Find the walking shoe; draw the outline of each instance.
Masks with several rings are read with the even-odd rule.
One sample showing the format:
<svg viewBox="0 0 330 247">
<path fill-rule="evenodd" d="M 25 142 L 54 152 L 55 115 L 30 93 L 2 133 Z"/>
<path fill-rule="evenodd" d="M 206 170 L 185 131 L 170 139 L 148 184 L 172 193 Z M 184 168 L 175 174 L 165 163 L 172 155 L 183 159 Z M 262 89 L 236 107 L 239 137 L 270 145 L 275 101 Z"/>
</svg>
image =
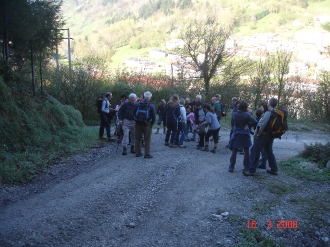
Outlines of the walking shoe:
<svg viewBox="0 0 330 247">
<path fill-rule="evenodd" d="M 117 139 L 108 138 L 108 141 L 111 142 L 115 142 L 116 140 Z"/>
<path fill-rule="evenodd" d="M 105 140 L 107 139 L 103 137 L 99 137 L 100 140 Z"/>
<path fill-rule="evenodd" d="M 234 167 L 233 166 L 229 166 L 229 167 L 228 171 L 231 172 L 235 171 L 234 170 Z"/>
<path fill-rule="evenodd" d="M 278 175 L 277 171 L 271 170 L 272 169 L 267 169 L 267 173 L 269 173 L 273 175 Z"/>
<path fill-rule="evenodd" d="M 244 169 L 243 174 L 246 176 L 254 176 L 257 174 L 253 173 L 250 173 L 252 172 L 246 171 Z"/>
<path fill-rule="evenodd" d="M 213 148 L 210 152 L 211 152 L 215 154 L 216 153 L 216 149 Z"/>
<path fill-rule="evenodd" d="M 153 156 L 151 155 L 144 155 L 144 158 L 153 158 Z"/>
<path fill-rule="evenodd" d="M 200 150 L 202 151 L 209 151 L 209 148 L 205 146 L 205 147 Z"/>
<path fill-rule="evenodd" d="M 176 148 L 178 146 L 173 143 L 171 143 L 170 142 L 169 147 Z"/>
<path fill-rule="evenodd" d="M 155 134 L 159 134 L 159 131 L 156 131 Z"/>
<path fill-rule="evenodd" d="M 136 156 L 137 157 L 142 157 L 143 155 L 143 153 L 139 152 L 141 153 L 137 153 Z"/>
<path fill-rule="evenodd" d="M 169 142 L 165 142 L 165 146 L 169 146 Z"/>
<path fill-rule="evenodd" d="M 133 145 L 131 145 L 130 153 L 136 154 L 134 153 L 136 153 L 135 150 L 135 146 Z"/>
<path fill-rule="evenodd" d="M 123 150 L 122 155 L 127 155 L 127 147 L 123 147 Z"/>
</svg>

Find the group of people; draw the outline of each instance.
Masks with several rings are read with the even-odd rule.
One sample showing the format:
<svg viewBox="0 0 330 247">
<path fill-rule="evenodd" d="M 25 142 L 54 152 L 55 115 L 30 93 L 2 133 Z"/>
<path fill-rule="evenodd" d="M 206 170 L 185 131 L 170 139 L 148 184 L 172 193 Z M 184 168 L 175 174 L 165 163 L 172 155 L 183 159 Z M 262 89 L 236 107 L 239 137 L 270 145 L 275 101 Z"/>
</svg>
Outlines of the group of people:
<svg viewBox="0 0 330 247">
<path fill-rule="evenodd" d="M 123 133 L 122 143 L 123 150 L 122 154 L 127 155 L 129 143 L 131 153 L 136 154 L 136 157 L 142 157 L 141 146 L 141 141 L 144 140 L 145 150 L 144 158 L 152 158 L 150 151 L 150 144 L 153 126 L 156 120 L 156 113 L 158 116 L 157 129 L 155 134 L 159 134 L 162 127 L 165 135 L 165 145 L 174 148 L 185 148 L 184 142 L 195 141 L 197 133 L 199 135 L 197 149 L 204 151 L 210 151 L 215 154 L 218 146 L 221 117 L 225 114 L 225 108 L 221 101 L 221 95 L 218 94 L 214 96 L 209 104 L 203 102 L 201 94 L 196 95 L 196 99 L 192 102 L 190 98 L 180 99 L 176 93 L 167 101 L 162 99 L 156 110 L 151 101 L 152 94 L 148 91 L 139 99 L 136 94 L 132 93 L 127 98 L 125 94 L 121 96 L 121 103 L 116 106 L 117 120 L 122 129 Z M 276 175 L 278 169 L 272 148 L 274 139 L 269 136 L 266 129 L 270 117 L 271 111 L 277 106 L 277 100 L 271 97 L 268 102 L 263 103 L 260 108 L 256 112 L 257 118 L 253 117 L 252 112 L 248 107 L 247 101 L 239 101 L 234 97 L 230 109 L 232 113 L 231 124 L 232 126 L 227 147 L 232 150 L 228 171 L 233 172 L 235 168 L 237 152 L 240 151 L 244 153 L 243 170 L 243 174 L 247 176 L 253 176 L 256 172 L 256 168 L 266 169 L 266 165 L 267 159 L 270 169 L 266 172 Z M 109 123 L 106 123 L 105 116 L 109 111 L 111 105 L 109 101 L 112 97 L 112 93 L 107 93 L 102 111 L 100 114 L 101 122 L 99 134 L 103 139 L 104 127 L 107 132 L 108 140 L 112 142 Z M 210 140 L 213 140 L 213 148 L 209 148 Z M 190 131 L 192 134 L 192 139 L 187 135 Z M 251 137 L 252 133 L 254 141 L 252 146 Z"/>
<path fill-rule="evenodd" d="M 148 91 L 143 94 L 142 98 L 138 98 L 136 94 L 132 93 L 126 99 L 126 95 L 121 95 L 121 103 L 115 107 L 116 115 L 116 120 L 120 126 L 123 132 L 122 144 L 123 148 L 122 155 L 127 155 L 127 150 L 128 144 L 131 144 L 130 152 L 136 154 L 136 157 L 153 158 L 150 152 L 150 146 L 152 130 L 152 127 L 156 119 L 156 115 L 154 106 L 151 102 L 152 93 Z M 104 102 L 104 107 L 102 106 L 102 110 L 100 114 L 101 121 L 99 133 L 99 136 L 102 140 L 104 132 L 104 127 L 107 132 L 108 140 L 112 142 L 110 131 L 110 124 L 109 120 L 105 120 L 105 115 L 109 114 L 111 103 L 108 101 L 112 98 L 112 94 L 109 91 L 106 95 Z M 141 153 L 141 146 L 142 136 L 144 140 L 145 153 Z"/>
<path fill-rule="evenodd" d="M 278 168 L 273 151 L 273 143 L 274 139 L 268 134 L 267 129 L 269 127 L 268 123 L 270 119 L 271 113 L 277 105 L 277 98 L 271 98 L 266 102 L 262 103 L 260 108 L 256 112 L 257 117 L 254 119 L 246 101 L 238 101 L 236 97 L 231 100 L 233 104 L 231 108 L 232 112 L 230 140 L 228 146 L 232 151 L 228 172 L 233 172 L 236 162 L 237 151 L 242 148 L 244 154 L 243 165 L 243 174 L 246 176 L 255 176 L 257 168 L 266 169 L 266 163 L 268 159 L 269 168 L 267 172 L 274 175 L 277 175 Z M 254 141 L 252 146 L 251 137 L 250 137 L 252 132 Z M 254 133 L 250 130 L 254 128 Z"/>
</svg>

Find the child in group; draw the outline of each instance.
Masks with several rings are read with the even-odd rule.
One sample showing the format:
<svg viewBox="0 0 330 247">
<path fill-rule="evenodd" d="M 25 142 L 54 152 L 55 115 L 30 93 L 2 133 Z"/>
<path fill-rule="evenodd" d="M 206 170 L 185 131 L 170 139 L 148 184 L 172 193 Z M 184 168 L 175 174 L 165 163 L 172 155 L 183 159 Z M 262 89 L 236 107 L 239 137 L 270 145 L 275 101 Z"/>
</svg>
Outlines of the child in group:
<svg viewBox="0 0 330 247">
<path fill-rule="evenodd" d="M 196 129 L 195 120 L 195 116 L 193 112 L 190 110 L 192 110 L 191 107 L 192 106 L 186 105 L 185 109 L 186 107 L 187 118 L 187 122 L 189 119 L 192 129 L 192 130 L 194 133 Z"/>
</svg>

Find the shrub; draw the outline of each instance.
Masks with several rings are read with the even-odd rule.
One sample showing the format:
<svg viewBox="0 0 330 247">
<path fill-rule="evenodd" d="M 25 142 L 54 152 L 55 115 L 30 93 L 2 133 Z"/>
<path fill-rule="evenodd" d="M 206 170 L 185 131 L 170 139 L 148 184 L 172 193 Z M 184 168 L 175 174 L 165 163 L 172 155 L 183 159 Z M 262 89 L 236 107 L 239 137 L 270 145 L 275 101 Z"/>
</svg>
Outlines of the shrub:
<svg viewBox="0 0 330 247">
<path fill-rule="evenodd" d="M 315 144 L 307 145 L 305 143 L 305 150 L 303 150 L 300 154 L 300 156 L 308 160 L 316 163 L 319 164 L 320 168 L 324 168 L 329 160 L 330 160 L 330 143 L 328 142 L 324 144 L 317 142 Z"/>
</svg>

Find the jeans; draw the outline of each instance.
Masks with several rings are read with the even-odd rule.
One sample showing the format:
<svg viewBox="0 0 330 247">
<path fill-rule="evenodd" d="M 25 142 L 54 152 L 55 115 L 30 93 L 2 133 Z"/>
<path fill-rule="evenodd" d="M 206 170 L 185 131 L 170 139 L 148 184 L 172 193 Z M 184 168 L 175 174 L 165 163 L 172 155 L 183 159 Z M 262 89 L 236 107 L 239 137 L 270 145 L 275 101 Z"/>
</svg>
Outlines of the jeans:
<svg viewBox="0 0 330 247">
<path fill-rule="evenodd" d="M 178 130 L 178 122 L 174 122 L 176 123 L 168 123 L 167 126 L 167 134 L 166 132 L 165 142 L 169 142 L 170 139 L 170 143 L 173 143 L 174 144 L 176 139 L 176 135 Z M 170 137 L 171 135 L 171 139 Z"/>
<path fill-rule="evenodd" d="M 249 147 L 245 147 L 244 150 L 244 158 L 243 163 L 244 169 L 246 172 L 249 168 Z M 236 163 L 236 159 L 238 148 L 233 148 L 232 150 L 232 154 L 230 160 L 230 167 L 233 168 L 234 168 L 234 167 Z"/>
<path fill-rule="evenodd" d="M 277 171 L 278 169 L 275 157 L 273 151 L 273 144 L 274 138 L 271 138 L 267 133 L 263 133 L 260 137 L 256 138 L 254 138 L 254 143 L 251 149 L 250 157 L 250 161 L 249 172 L 254 173 L 256 172 L 256 169 L 258 165 L 259 155 L 263 148 L 264 148 L 264 152 L 266 152 L 269 166 L 270 167 L 272 171 Z"/>
<path fill-rule="evenodd" d="M 186 135 L 187 128 L 186 127 L 186 123 L 184 122 L 179 122 L 178 127 L 178 129 L 176 139 L 176 144 L 181 145 L 183 145 L 183 141 L 189 138 Z M 181 133 L 181 137 L 180 135 Z"/>
</svg>

